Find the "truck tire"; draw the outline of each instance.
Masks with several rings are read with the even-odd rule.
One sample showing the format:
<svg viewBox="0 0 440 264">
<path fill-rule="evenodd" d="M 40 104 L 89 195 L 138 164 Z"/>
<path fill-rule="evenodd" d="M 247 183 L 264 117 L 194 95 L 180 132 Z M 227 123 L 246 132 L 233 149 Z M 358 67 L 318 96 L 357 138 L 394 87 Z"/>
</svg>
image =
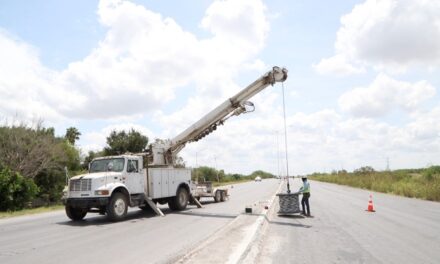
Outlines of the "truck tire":
<svg viewBox="0 0 440 264">
<path fill-rule="evenodd" d="M 221 191 L 219 190 L 218 189 L 215 193 L 214 200 L 216 203 L 220 202 L 221 200 Z"/>
<path fill-rule="evenodd" d="M 106 208 L 107 217 L 112 221 L 119 221 L 125 218 L 125 217 L 127 213 L 128 205 L 127 198 L 124 194 L 117 192 L 119 193 L 114 193 L 111 198 L 109 203 Z"/>
<path fill-rule="evenodd" d="M 226 199 L 226 193 L 223 189 L 221 192 L 221 202 L 224 202 Z"/>
<path fill-rule="evenodd" d="M 189 196 L 188 192 L 185 187 L 180 187 L 177 192 L 176 196 L 172 198 L 171 199 L 168 203 L 170 209 L 173 210 L 184 210 L 187 206 L 189 200 Z"/>
<path fill-rule="evenodd" d="M 71 220 L 75 221 L 79 221 L 83 219 L 86 215 L 87 214 L 87 210 L 82 208 L 74 208 L 70 206 L 66 206 L 65 209 L 67 215 Z"/>
</svg>

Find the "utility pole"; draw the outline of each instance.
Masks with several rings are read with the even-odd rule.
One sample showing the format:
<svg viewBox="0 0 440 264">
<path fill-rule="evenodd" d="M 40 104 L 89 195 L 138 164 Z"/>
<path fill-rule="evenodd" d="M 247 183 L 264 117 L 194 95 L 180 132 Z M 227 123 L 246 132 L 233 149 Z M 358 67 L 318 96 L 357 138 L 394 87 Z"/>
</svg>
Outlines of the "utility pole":
<svg viewBox="0 0 440 264">
<path fill-rule="evenodd" d="M 387 157 L 387 164 L 386 171 L 390 171 L 389 161 L 389 157 Z"/>
</svg>

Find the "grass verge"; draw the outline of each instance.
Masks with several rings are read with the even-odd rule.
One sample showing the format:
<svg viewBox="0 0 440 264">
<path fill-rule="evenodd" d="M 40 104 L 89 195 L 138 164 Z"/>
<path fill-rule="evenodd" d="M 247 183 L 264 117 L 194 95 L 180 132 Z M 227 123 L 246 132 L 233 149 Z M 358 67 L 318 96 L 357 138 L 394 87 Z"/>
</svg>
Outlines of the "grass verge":
<svg viewBox="0 0 440 264">
<path fill-rule="evenodd" d="M 41 213 L 59 210 L 64 209 L 64 206 L 62 205 L 56 205 L 54 206 L 42 207 L 30 209 L 25 209 L 17 211 L 0 212 L 0 219 L 25 215 L 28 215 Z"/>
<path fill-rule="evenodd" d="M 390 193 L 407 197 L 413 197 L 433 201 L 440 201 L 440 166 L 435 166 L 425 169 L 402 170 L 378 172 L 373 171 L 365 172 L 342 173 L 322 174 L 314 174 L 310 176 L 310 179 L 354 187 L 376 191 L 386 193 Z"/>
<path fill-rule="evenodd" d="M 238 180 L 231 181 L 225 182 L 213 182 L 213 186 L 218 187 L 218 186 L 222 186 L 234 184 L 244 183 L 246 182 L 253 181 L 253 179 L 240 179 Z"/>
</svg>

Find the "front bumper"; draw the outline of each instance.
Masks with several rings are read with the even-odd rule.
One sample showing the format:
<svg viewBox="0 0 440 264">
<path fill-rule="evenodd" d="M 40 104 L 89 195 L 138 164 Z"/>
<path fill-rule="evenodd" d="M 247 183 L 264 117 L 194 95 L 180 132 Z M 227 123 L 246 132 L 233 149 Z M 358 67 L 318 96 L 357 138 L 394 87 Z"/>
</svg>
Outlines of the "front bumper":
<svg viewBox="0 0 440 264">
<path fill-rule="evenodd" d="M 99 197 L 95 198 L 68 198 L 63 200 L 63 204 L 67 206 L 70 206 L 74 208 L 91 208 L 95 207 L 98 208 L 104 206 L 106 206 L 109 202 L 109 197 Z"/>
</svg>

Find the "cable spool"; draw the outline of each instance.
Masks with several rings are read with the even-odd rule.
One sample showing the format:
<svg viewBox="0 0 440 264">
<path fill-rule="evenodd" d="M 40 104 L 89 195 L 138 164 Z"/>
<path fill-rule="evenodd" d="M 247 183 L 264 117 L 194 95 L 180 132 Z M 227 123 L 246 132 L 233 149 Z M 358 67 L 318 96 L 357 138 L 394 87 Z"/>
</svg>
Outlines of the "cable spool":
<svg viewBox="0 0 440 264">
<path fill-rule="evenodd" d="M 296 193 L 280 193 L 276 195 L 279 197 L 279 209 L 278 214 L 292 214 L 299 213 L 301 212 L 299 204 L 299 194 L 298 192 Z"/>
</svg>

